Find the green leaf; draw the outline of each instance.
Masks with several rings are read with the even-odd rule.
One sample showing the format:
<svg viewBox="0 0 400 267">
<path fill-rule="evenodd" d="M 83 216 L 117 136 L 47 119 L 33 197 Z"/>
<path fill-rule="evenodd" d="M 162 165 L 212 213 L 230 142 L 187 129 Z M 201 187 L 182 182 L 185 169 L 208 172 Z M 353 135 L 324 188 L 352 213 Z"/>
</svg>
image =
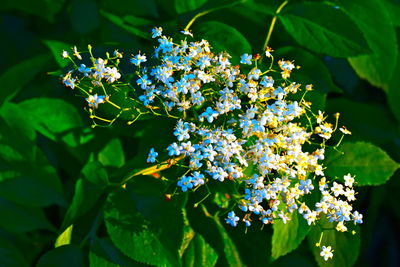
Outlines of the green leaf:
<svg viewBox="0 0 400 267">
<path fill-rule="evenodd" d="M 305 3 L 291 5 L 284 10 L 279 17 L 285 28 L 298 43 L 303 46 L 318 53 L 321 53 L 336 57 L 346 57 L 369 53 L 370 51 L 361 31 L 355 23 L 340 9 L 338 9 L 333 6 L 322 3 L 305 2 Z"/>
<path fill-rule="evenodd" d="M 60 67 L 63 68 L 67 66 L 67 65 L 71 63 L 69 60 L 63 58 L 62 55 L 63 50 L 68 51 L 70 50 L 72 46 L 63 42 L 54 40 L 44 40 L 45 45 L 49 48 L 52 53 L 54 58 Z"/>
<path fill-rule="evenodd" d="M 105 259 L 101 257 L 90 251 L 89 254 L 89 262 L 90 262 L 89 266 L 96 267 L 116 267 L 120 266 Z"/>
<path fill-rule="evenodd" d="M 66 0 L 38 0 L 34 1 L 26 0 L 4 0 L 0 6 L 0 10 L 18 10 L 41 17 L 48 20 L 50 22 L 54 22 L 55 15 L 60 11 L 65 1 Z"/>
<path fill-rule="evenodd" d="M 50 56 L 46 54 L 42 54 L 29 59 L 22 62 L 9 68 L 4 72 L 0 76 L 0 105 L 5 101 L 7 101 L 11 99 L 39 73 L 42 71 L 43 67 L 47 64 L 50 59 Z"/>
<path fill-rule="evenodd" d="M 144 39 L 151 40 L 151 35 L 150 33 L 146 33 L 132 25 L 128 25 L 124 20 L 117 16 L 107 12 L 103 10 L 100 10 L 100 14 L 110 21 L 111 22 L 125 30 L 134 35 L 140 37 Z"/>
<path fill-rule="evenodd" d="M 303 84 L 313 84 L 315 90 L 325 93 L 335 92 L 336 93 L 341 93 L 342 91 L 333 81 L 329 70 L 322 60 L 316 56 L 309 52 L 300 48 L 292 47 L 289 46 L 278 49 L 275 53 L 279 58 L 283 57 L 288 60 L 294 60 L 296 65 L 298 64 L 302 67 L 300 69 L 292 72 L 291 76 L 293 80 L 301 82 Z"/>
<path fill-rule="evenodd" d="M 15 161 L 33 161 L 35 157 L 36 143 L 36 132 L 31 122 L 22 109 L 20 109 L 18 105 L 7 102 L 2 107 L 0 110 L 0 155 L 6 162 Z M 14 141 L 18 139 L 18 143 Z"/>
<path fill-rule="evenodd" d="M 64 230 L 64 232 L 59 235 L 56 240 L 55 245 L 56 248 L 61 246 L 70 244 L 71 242 L 72 233 L 73 229 L 73 224 L 72 224 Z"/>
<path fill-rule="evenodd" d="M 36 160 L 32 162 L 28 161 L 14 162 L 10 162 L 3 166 L 0 164 L 0 196 L 17 203 L 29 206 L 39 207 L 48 206 L 53 204 L 64 205 L 66 204 L 60 180 L 54 168 L 50 165 L 45 157 L 40 150 L 37 150 Z"/>
<path fill-rule="evenodd" d="M 232 62 L 237 63 L 239 62 L 239 58 L 242 54 L 247 53 L 251 53 L 252 51 L 251 45 L 241 33 L 233 27 L 223 23 L 215 21 L 206 21 L 208 22 L 199 23 L 194 29 L 195 37 L 200 36 L 204 39 L 208 40 L 212 48 L 217 52 L 221 52 L 225 51 L 236 57 L 232 58 Z"/>
<path fill-rule="evenodd" d="M 176 12 L 179 14 L 185 13 L 188 12 L 193 11 L 199 8 L 207 2 L 207 0 L 174 0 Z"/>
<path fill-rule="evenodd" d="M 310 226 L 308 226 L 306 221 L 297 212 L 291 213 L 291 220 L 284 224 L 282 220 L 277 221 L 273 225 L 272 248 L 272 258 L 276 259 L 296 249 L 307 235 L 310 229 Z"/>
<path fill-rule="evenodd" d="M 218 254 L 215 251 L 204 239 L 200 234 L 196 233 L 186 249 L 184 253 L 182 258 L 183 266 L 191 267 L 196 266 L 215 266 L 218 258 Z"/>
<path fill-rule="evenodd" d="M 85 266 L 84 263 L 84 256 L 82 250 L 79 246 L 75 245 L 64 245 L 51 250 L 45 254 L 40 258 L 38 264 L 35 266 L 40 267 L 56 266 L 59 267 L 68 267 L 72 266 L 77 267 Z"/>
<path fill-rule="evenodd" d="M 122 167 L 125 163 L 125 158 L 121 142 L 118 138 L 115 138 L 110 141 L 99 153 L 98 158 L 99 162 L 100 162 L 105 166 L 118 167 L 116 168 Z"/>
<path fill-rule="evenodd" d="M 364 142 L 358 142 L 354 143 L 346 143 L 338 147 L 338 150 L 343 151 L 344 155 L 332 149 L 327 151 L 326 156 L 325 165 L 326 167 L 325 174 L 332 177 L 337 177 L 341 178 L 348 173 L 356 176 L 355 181 L 359 186 L 384 184 L 394 173 L 400 166 L 397 162 L 393 161 L 387 154 L 387 153 L 378 147 L 372 144 Z"/>
<path fill-rule="evenodd" d="M 352 17 L 363 32 L 369 46 L 373 53 L 369 55 L 365 55 L 348 59 L 355 72 L 362 78 L 365 79 L 373 85 L 387 90 L 388 84 L 394 72 L 398 53 L 397 45 L 396 32 L 392 24 L 390 15 L 386 9 L 382 0 L 355 0 L 353 1 L 342 1 L 341 3 L 348 14 Z"/>
<path fill-rule="evenodd" d="M 26 267 L 30 266 L 26 259 L 25 258 L 24 254 L 16 248 L 14 244 L 7 240 L 0 237 L 0 255 L 1 263 L 3 266 L 12 267 Z"/>
<path fill-rule="evenodd" d="M 20 233 L 24 232 L 28 232 L 33 230 L 40 229 L 54 230 L 54 227 L 49 223 L 41 209 L 37 208 L 23 206 L 12 202 L 4 198 L 0 197 L 0 213 L 2 218 L 0 221 L 0 227 L 6 229 L 7 231 Z"/>
<path fill-rule="evenodd" d="M 312 227 L 308 235 L 309 245 L 319 266 L 333 266 L 339 266 L 344 267 L 353 265 L 357 259 L 359 254 L 361 240 L 360 237 L 359 228 L 351 225 L 350 224 L 346 225 L 349 229 L 348 232 L 339 232 L 334 229 L 335 225 L 334 223 L 330 223 L 325 217 L 322 217 L 318 224 Z M 333 254 L 333 258 L 326 261 L 320 256 L 321 248 L 316 246 L 320 239 L 321 233 L 321 227 L 325 229 L 329 229 L 323 232 L 323 237 L 321 241 L 321 246 L 331 246 L 334 251 Z M 354 236 L 351 232 L 353 227 L 356 233 Z"/>
<path fill-rule="evenodd" d="M 51 98 L 33 98 L 19 103 L 20 108 L 25 111 L 30 118 L 36 130 L 50 139 L 57 141 L 57 138 L 65 135 L 75 129 L 82 127 L 82 122 L 80 116 L 75 107 L 61 99 Z"/>
<path fill-rule="evenodd" d="M 127 185 L 127 190 L 117 190 L 110 194 L 107 200 L 104 214 L 107 230 L 114 244 L 126 255 L 139 262 L 160 266 L 171 265 L 176 266 L 179 262 L 178 251 L 181 245 L 183 238 L 183 216 L 181 212 L 180 201 L 176 199 L 171 201 L 166 201 L 163 196 L 164 186 L 162 182 L 147 176 L 139 176 L 134 179 L 131 184 Z"/>
<path fill-rule="evenodd" d="M 96 267 L 101 266 L 130 266 L 134 267 L 139 266 L 149 266 L 135 261 L 125 255 L 117 248 L 114 245 L 109 238 L 104 238 L 98 239 L 96 238 L 91 246 L 91 250 L 89 254 L 89 258 L 90 266 Z"/>
<path fill-rule="evenodd" d="M 214 217 L 214 221 L 221 236 L 223 241 L 223 251 L 227 261 L 230 266 L 244 266 L 241 259 L 237 249 L 234 243 L 228 234 L 226 230 L 222 224 L 221 223 L 218 217 Z"/>
<path fill-rule="evenodd" d="M 108 184 L 108 176 L 106 170 L 97 162 L 90 162 L 86 164 L 82 171 L 84 177 L 77 180 L 75 186 L 75 191 L 73 196 L 71 205 L 69 207 L 65 216 L 62 229 L 63 228 L 75 223 L 76 219 L 86 213 L 93 208 L 105 191 Z"/>
</svg>

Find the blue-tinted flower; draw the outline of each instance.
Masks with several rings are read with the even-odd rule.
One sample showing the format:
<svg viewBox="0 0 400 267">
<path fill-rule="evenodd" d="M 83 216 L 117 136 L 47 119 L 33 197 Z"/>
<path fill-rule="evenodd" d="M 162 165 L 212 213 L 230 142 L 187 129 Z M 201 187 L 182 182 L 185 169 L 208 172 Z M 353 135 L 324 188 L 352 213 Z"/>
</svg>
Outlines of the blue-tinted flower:
<svg viewBox="0 0 400 267">
<path fill-rule="evenodd" d="M 228 213 L 228 217 L 225 219 L 227 224 L 229 224 L 234 227 L 238 226 L 237 225 L 238 220 L 239 222 L 239 217 L 235 215 L 235 213 L 236 212 L 232 211 Z"/>
<path fill-rule="evenodd" d="M 153 163 L 155 162 L 158 155 L 158 153 L 153 149 L 155 148 L 151 148 L 149 154 L 148 153 L 147 163 Z"/>
<path fill-rule="evenodd" d="M 356 211 L 353 214 L 353 220 L 355 224 L 362 224 L 363 222 L 363 215 Z"/>
<path fill-rule="evenodd" d="M 89 107 L 96 108 L 94 109 L 98 108 L 98 105 L 102 103 L 104 103 L 106 96 L 99 96 L 96 94 L 94 95 L 90 95 L 86 100 L 88 103 Z"/>
<path fill-rule="evenodd" d="M 212 123 L 215 118 L 219 115 L 219 113 L 215 111 L 210 107 L 206 107 L 208 108 L 200 115 L 200 119 L 205 118 L 206 118 L 209 123 Z"/>
<path fill-rule="evenodd" d="M 308 180 L 300 180 L 300 184 L 298 188 L 304 192 L 306 194 L 307 194 L 314 189 L 314 185 L 313 187 L 311 179 L 306 179 Z"/>
<path fill-rule="evenodd" d="M 185 192 L 186 192 L 188 188 L 189 189 L 193 188 L 193 185 L 192 180 L 190 176 L 186 177 L 188 176 L 184 176 L 178 181 L 177 185 L 181 187 L 182 191 Z"/>
<path fill-rule="evenodd" d="M 152 38 L 154 38 L 158 37 L 162 35 L 162 30 L 164 30 L 160 27 L 156 27 L 152 29 Z"/>
<path fill-rule="evenodd" d="M 83 64 L 80 64 L 80 68 L 79 66 L 78 71 L 84 74 L 84 76 L 88 77 L 91 71 L 91 69 L 85 66 L 87 65 Z"/>
<path fill-rule="evenodd" d="M 151 82 L 152 81 L 148 80 L 148 77 L 146 73 L 145 75 L 144 75 L 135 82 L 139 85 L 141 85 L 139 86 L 143 89 L 146 89 L 148 86 L 149 84 L 150 86 Z"/>
<path fill-rule="evenodd" d="M 177 155 L 176 156 L 180 155 L 181 151 L 181 147 L 176 143 L 175 142 L 173 143 L 169 146 L 168 145 L 167 151 L 168 149 L 168 155 L 171 156 Z"/>
<path fill-rule="evenodd" d="M 251 59 L 252 59 L 252 55 L 250 55 L 246 53 L 242 55 L 241 58 L 240 63 L 242 64 L 246 64 L 250 65 L 252 64 Z"/>
<path fill-rule="evenodd" d="M 130 62 L 135 65 L 138 66 L 142 63 L 147 61 L 147 59 L 145 55 L 138 54 L 136 55 L 132 58 L 131 58 Z"/>
</svg>

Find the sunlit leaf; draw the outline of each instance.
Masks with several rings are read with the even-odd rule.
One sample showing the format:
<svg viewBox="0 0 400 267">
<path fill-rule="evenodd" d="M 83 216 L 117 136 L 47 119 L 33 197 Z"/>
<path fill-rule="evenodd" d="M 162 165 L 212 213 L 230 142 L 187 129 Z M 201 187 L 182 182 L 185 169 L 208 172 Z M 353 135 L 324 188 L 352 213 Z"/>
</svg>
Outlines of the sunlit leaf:
<svg viewBox="0 0 400 267">
<path fill-rule="evenodd" d="M 322 3 L 308 2 L 291 5 L 284 9 L 279 17 L 285 28 L 299 44 L 318 53 L 321 53 L 336 57 L 346 57 L 369 53 L 368 45 L 365 40 L 362 33 L 357 25 L 340 8 Z"/>
<path fill-rule="evenodd" d="M 291 220 L 284 224 L 282 220 L 276 221 L 273 225 L 272 248 L 272 258 L 276 259 L 292 251 L 298 247 L 307 235 L 310 229 L 305 219 L 295 211 L 291 215 Z"/>
<path fill-rule="evenodd" d="M 61 99 L 53 98 L 33 98 L 19 103 L 20 108 L 24 110 L 31 120 L 36 130 L 45 136 L 53 140 L 57 140 L 57 138 L 66 134 L 83 125 L 79 114 L 74 106 Z"/>
<path fill-rule="evenodd" d="M 194 27 L 194 31 L 196 35 L 200 37 L 209 41 L 211 46 L 217 52 L 221 52 L 225 51 L 236 57 L 231 59 L 234 63 L 238 63 L 238 59 L 242 54 L 247 53 L 251 54 L 252 50 L 251 46 L 244 36 L 237 30 L 233 27 L 229 25 L 220 22 L 214 21 L 209 21 L 200 23 Z"/>
<path fill-rule="evenodd" d="M 121 142 L 119 139 L 112 139 L 99 153 L 98 158 L 99 162 L 100 162 L 105 166 L 118 167 L 122 167 L 125 163 L 125 158 Z"/>
<path fill-rule="evenodd" d="M 55 60 L 59 65 L 62 68 L 66 67 L 67 65 L 71 63 L 69 60 L 65 59 L 62 57 L 62 53 L 64 50 L 68 52 L 70 52 L 70 50 L 72 46 L 63 42 L 54 40 L 46 40 L 44 41 L 43 41 L 48 47 L 52 53 Z"/>
<path fill-rule="evenodd" d="M 72 200 L 72 202 L 68 209 L 64 219 L 63 226 L 64 228 L 75 222 L 76 219 L 84 214 L 90 210 L 97 202 L 105 191 L 106 187 L 108 183 L 108 176 L 106 170 L 97 162 L 90 162 L 86 164 L 82 171 L 83 177 L 77 180 L 75 186 L 75 191 Z"/>
<path fill-rule="evenodd" d="M 355 21 L 362 31 L 373 53 L 369 55 L 365 55 L 348 59 L 355 72 L 362 78 L 365 79 L 373 85 L 387 90 L 391 78 L 394 73 L 398 52 L 397 45 L 396 32 L 393 26 L 389 12 L 385 8 L 384 1 L 378 0 L 356 0 L 352 1 L 343 1 L 340 3 L 346 11 Z"/>
<path fill-rule="evenodd" d="M 72 224 L 64 230 L 57 238 L 55 243 L 55 247 L 59 247 L 65 245 L 67 245 L 71 243 L 71 238 L 73 230 L 73 224 Z"/>
<path fill-rule="evenodd" d="M 183 266 L 191 267 L 198 266 L 213 266 L 217 263 L 218 255 L 215 251 L 204 239 L 200 234 L 195 234 L 193 239 L 190 242 L 182 257 Z"/>
<path fill-rule="evenodd" d="M 359 230 L 359 227 L 352 226 L 348 224 L 349 229 L 348 232 L 339 232 L 334 229 L 335 225 L 334 223 L 330 223 L 325 217 L 322 217 L 318 224 L 312 227 L 308 235 L 309 245 L 319 266 L 353 266 L 358 257 L 361 242 Z M 326 261 L 320 255 L 322 245 L 323 246 L 331 246 L 334 251 L 333 254 L 333 258 Z M 327 230 L 323 231 L 323 236 L 321 242 L 321 247 L 316 247 L 316 245 L 320 240 L 322 228 Z M 354 230 L 355 234 L 350 233 Z"/>
<path fill-rule="evenodd" d="M 356 176 L 355 181 L 359 186 L 384 184 L 394 173 L 400 166 L 400 164 L 392 160 L 387 153 L 380 148 L 372 144 L 364 142 L 357 142 L 355 143 L 345 143 L 338 148 L 343 154 L 335 150 L 328 150 L 326 154 L 325 166 L 326 166 L 325 174 L 331 177 L 337 177 L 341 178 L 345 175 L 349 173 Z"/>
<path fill-rule="evenodd" d="M 167 202 L 164 198 L 162 191 L 163 186 L 161 181 L 145 176 L 134 178 L 127 188 L 129 190 L 117 190 L 110 194 L 107 200 L 105 211 L 105 219 L 107 230 L 113 242 L 124 254 L 137 261 L 158 266 L 170 265 L 174 265 L 178 264 L 178 250 L 182 242 L 183 236 L 182 230 L 183 224 L 182 214 L 175 201 L 171 201 Z"/>
</svg>

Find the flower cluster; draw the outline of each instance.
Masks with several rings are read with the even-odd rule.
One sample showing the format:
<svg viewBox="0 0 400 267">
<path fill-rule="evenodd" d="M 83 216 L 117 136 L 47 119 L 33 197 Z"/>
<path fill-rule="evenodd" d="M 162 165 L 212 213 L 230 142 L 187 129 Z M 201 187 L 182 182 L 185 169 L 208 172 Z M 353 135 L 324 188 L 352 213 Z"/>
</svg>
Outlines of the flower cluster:
<svg viewBox="0 0 400 267">
<path fill-rule="evenodd" d="M 269 47 L 264 54 L 271 62 L 268 68 L 263 69 L 259 57 L 245 54 L 240 59 L 241 65 L 232 65 L 229 53 L 214 54 L 207 40 L 188 41 L 192 36 L 191 32 L 184 31 L 185 39 L 178 42 L 162 34 L 162 28 L 154 28 L 151 36 L 157 39 L 158 45 L 153 52 L 157 65 L 142 66 L 147 62 L 147 57 L 141 53 L 132 56 L 130 62 L 137 68 L 136 93 L 143 106 L 154 114 L 178 119 L 173 133 L 177 140 L 165 148 L 169 158 L 174 157 L 187 164 L 188 171 L 178 179 L 177 185 L 184 191 L 202 186 L 210 180 L 222 182 L 229 180 L 235 181 L 243 185 L 242 195 L 237 198 L 237 206 L 244 214 L 242 220 L 248 227 L 256 217 L 264 224 L 269 224 L 281 219 L 285 223 L 289 222 L 294 214 L 298 213 L 311 225 L 323 216 L 336 223 L 337 231 L 346 231 L 346 222 L 362 223 L 362 215 L 353 209 L 349 203 L 355 200 L 354 177 L 347 174 L 344 178 L 344 185 L 335 181 L 331 184 L 325 176 L 323 164 L 326 144 L 338 127 L 338 115 L 334 124 L 328 122 L 323 112 L 314 113 L 309 103 L 305 99 L 306 94 L 312 90 L 312 85 L 303 86 L 298 83 L 290 81 L 291 72 L 297 68 L 292 60 L 278 60 L 277 68 L 273 68 L 274 58 Z M 113 83 L 122 77 L 115 66 L 107 66 L 107 60 L 99 59 L 92 60 L 93 66 L 89 68 L 82 64 L 77 69 L 81 76 L 92 81 L 93 86 L 102 86 L 102 81 Z M 304 196 L 314 192 L 314 187 L 318 187 L 322 198 L 311 206 L 305 202 Z M 94 108 L 108 99 L 106 96 L 90 95 L 87 99 L 90 106 Z M 73 77 L 71 71 L 62 79 L 66 86 L 73 88 L 78 85 L 79 77 Z M 225 221 L 235 227 L 240 219 L 232 209 Z M 146 161 L 150 163 L 159 162 L 157 158 L 159 154 L 152 148 Z M 325 260 L 332 257 L 331 247 L 327 246 L 321 253 Z M 343 126 L 340 130 L 344 135 L 351 133 Z M 163 114 L 153 112 L 155 107 L 159 110 L 163 110 Z M 114 52 L 114 59 L 120 56 Z"/>
</svg>

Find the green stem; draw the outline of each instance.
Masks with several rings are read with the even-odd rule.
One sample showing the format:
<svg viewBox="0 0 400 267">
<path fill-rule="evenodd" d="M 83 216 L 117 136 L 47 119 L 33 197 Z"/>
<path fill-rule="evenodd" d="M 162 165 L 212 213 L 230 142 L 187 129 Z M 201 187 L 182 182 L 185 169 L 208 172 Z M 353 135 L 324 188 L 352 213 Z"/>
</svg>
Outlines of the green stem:
<svg viewBox="0 0 400 267">
<path fill-rule="evenodd" d="M 263 46 L 263 50 L 261 54 L 260 65 L 261 63 L 265 53 L 265 51 L 267 48 L 276 22 L 278 14 L 282 11 L 283 8 L 287 5 L 289 1 L 287 0 L 286 0 L 279 6 L 275 12 L 274 18 L 273 16 L 268 32 L 268 33 Z"/>
<path fill-rule="evenodd" d="M 188 31 L 189 29 L 192 25 L 198 18 L 208 14 L 212 12 L 217 11 L 221 9 L 228 8 L 236 5 L 242 3 L 246 2 L 248 0 L 242 0 L 240 1 L 239 1 L 225 5 L 217 7 L 207 10 L 206 10 L 195 15 L 189 22 L 184 29 L 184 31 Z"/>
</svg>

